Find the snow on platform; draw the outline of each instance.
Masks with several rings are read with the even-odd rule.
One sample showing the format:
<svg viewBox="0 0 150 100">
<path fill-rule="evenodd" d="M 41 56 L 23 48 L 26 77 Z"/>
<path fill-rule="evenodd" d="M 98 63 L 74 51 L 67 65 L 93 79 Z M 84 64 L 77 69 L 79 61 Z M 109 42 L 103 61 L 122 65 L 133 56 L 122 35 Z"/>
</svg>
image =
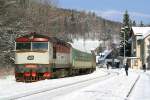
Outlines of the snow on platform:
<svg viewBox="0 0 150 100">
<path fill-rule="evenodd" d="M 135 82 L 139 75 L 139 74 L 133 72 L 129 72 L 129 76 L 124 75 L 126 74 L 121 74 L 118 76 L 116 76 L 105 81 L 104 81 L 97 83 L 94 84 L 86 88 L 82 89 L 78 91 L 73 92 L 64 96 L 62 96 L 52 99 L 53 100 L 62 100 L 63 97 L 63 100 L 125 100 L 127 96 L 130 91 L 131 88 Z"/>
<path fill-rule="evenodd" d="M 140 76 L 140 78 L 136 85 L 135 84 L 135 88 L 133 90 L 132 94 L 130 95 L 129 100 L 150 100 L 150 93 L 149 95 L 150 91 L 150 73 L 142 73 Z"/>
</svg>

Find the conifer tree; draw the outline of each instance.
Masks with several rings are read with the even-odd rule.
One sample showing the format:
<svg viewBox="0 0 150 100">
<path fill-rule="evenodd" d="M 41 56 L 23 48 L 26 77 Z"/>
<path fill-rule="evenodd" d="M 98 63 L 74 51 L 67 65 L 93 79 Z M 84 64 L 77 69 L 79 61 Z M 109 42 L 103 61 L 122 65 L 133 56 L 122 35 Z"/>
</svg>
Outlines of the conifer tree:
<svg viewBox="0 0 150 100">
<path fill-rule="evenodd" d="M 126 10 L 124 15 L 123 16 L 123 27 L 128 26 L 129 28 L 130 24 L 130 20 L 129 15 L 127 10 Z"/>
<path fill-rule="evenodd" d="M 132 23 L 132 26 L 136 26 L 136 24 L 135 19 Z"/>
<path fill-rule="evenodd" d="M 143 27 L 144 25 L 142 20 L 140 23 L 140 27 Z"/>
</svg>

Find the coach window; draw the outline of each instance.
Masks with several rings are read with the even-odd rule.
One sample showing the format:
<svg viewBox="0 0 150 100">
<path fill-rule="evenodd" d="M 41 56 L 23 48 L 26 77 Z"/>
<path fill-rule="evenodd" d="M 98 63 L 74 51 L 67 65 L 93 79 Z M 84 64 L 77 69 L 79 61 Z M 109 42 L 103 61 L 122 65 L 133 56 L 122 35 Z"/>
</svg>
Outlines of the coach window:
<svg viewBox="0 0 150 100">
<path fill-rule="evenodd" d="M 17 42 L 16 45 L 16 50 L 31 50 L 31 43 L 25 43 Z"/>
</svg>

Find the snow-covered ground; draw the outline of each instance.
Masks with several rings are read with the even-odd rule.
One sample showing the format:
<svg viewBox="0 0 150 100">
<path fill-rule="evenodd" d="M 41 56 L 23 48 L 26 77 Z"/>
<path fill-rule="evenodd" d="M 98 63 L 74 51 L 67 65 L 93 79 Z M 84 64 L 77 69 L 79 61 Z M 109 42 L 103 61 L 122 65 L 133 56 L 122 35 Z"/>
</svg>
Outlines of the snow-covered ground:
<svg viewBox="0 0 150 100">
<path fill-rule="evenodd" d="M 98 77 L 102 77 L 107 75 L 108 73 L 106 71 L 102 70 L 98 70 L 93 73 L 88 75 L 77 76 L 75 77 L 62 78 L 58 79 L 46 80 L 37 82 L 29 83 L 15 82 L 15 78 L 12 76 L 6 77 L 6 79 L 1 79 L 0 82 L 0 100 L 3 99 L 8 99 L 22 96 L 27 95 L 38 92 L 39 91 L 44 91 L 48 89 L 49 90 L 63 86 L 79 82 L 88 80 Z"/>
<path fill-rule="evenodd" d="M 110 70 L 96 68 L 98 69 L 94 72 L 94 73 L 86 75 L 56 79 L 46 80 L 37 82 L 29 83 L 15 82 L 14 76 L 10 76 L 4 79 L 0 79 L 0 100 L 11 100 L 15 99 L 22 100 L 34 100 L 32 99 L 39 100 L 90 100 L 128 100 L 126 99 L 133 100 L 150 100 L 150 95 L 149 97 L 150 89 L 150 73 L 148 72 L 145 73 L 139 70 L 129 70 L 129 76 L 125 75 L 124 69 L 108 69 Z M 133 84 L 137 81 L 137 84 Z M 132 91 L 130 91 L 131 89 L 132 87 Z M 35 95 L 30 95 L 33 94 Z"/>
<path fill-rule="evenodd" d="M 95 48 L 96 48 L 100 45 L 101 41 L 95 40 L 86 39 L 88 40 L 80 39 L 76 40 L 78 39 L 76 39 L 72 41 L 74 42 L 70 44 L 72 45 L 72 46 L 77 49 L 85 52 L 91 53 L 91 50 L 95 50 Z"/>
</svg>

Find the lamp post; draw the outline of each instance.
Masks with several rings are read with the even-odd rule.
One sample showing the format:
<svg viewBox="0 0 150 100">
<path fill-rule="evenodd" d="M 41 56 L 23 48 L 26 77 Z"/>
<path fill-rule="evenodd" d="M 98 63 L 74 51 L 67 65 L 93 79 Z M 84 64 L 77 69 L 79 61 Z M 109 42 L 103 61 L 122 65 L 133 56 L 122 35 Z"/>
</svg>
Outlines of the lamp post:
<svg viewBox="0 0 150 100">
<path fill-rule="evenodd" d="M 125 64 L 125 31 L 123 31 L 124 29 L 123 27 L 121 33 L 123 33 L 123 50 L 124 48 L 123 57 L 123 64 Z"/>
<path fill-rule="evenodd" d="M 126 57 L 125 52 L 125 30 L 124 33 L 124 65 L 126 61 L 125 60 L 125 55 Z"/>
<path fill-rule="evenodd" d="M 125 49 L 125 42 L 126 40 L 125 39 L 126 27 L 122 27 L 124 28 L 121 28 L 121 33 L 123 33 L 123 44 L 124 48 L 123 46 L 124 51 L 123 60 L 123 64 L 127 63 L 126 62 L 125 56 L 126 58 Z"/>
<path fill-rule="evenodd" d="M 124 35 L 123 39 L 124 37 L 123 41 L 124 40 L 123 44 L 124 42 L 124 65 L 126 62 L 126 52 L 125 51 L 126 47 L 125 49 L 126 42 L 125 44 L 126 41 L 125 36 L 127 32 L 127 29 L 130 27 L 126 26 L 122 28 L 121 27 L 121 31 Z"/>
</svg>

